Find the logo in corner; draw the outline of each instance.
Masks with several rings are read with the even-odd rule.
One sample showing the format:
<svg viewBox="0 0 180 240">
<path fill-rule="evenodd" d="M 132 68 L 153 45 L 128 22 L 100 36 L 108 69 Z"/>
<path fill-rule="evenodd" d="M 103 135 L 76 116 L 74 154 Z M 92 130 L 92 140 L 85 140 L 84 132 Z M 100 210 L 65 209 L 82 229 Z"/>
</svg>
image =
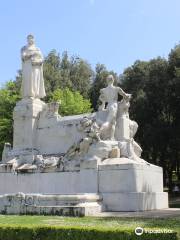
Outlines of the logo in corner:
<svg viewBox="0 0 180 240">
<path fill-rule="evenodd" d="M 142 230 L 144 229 L 140 227 L 136 227 L 135 230 L 135 234 L 139 236 L 142 235 L 144 230 Z"/>
</svg>

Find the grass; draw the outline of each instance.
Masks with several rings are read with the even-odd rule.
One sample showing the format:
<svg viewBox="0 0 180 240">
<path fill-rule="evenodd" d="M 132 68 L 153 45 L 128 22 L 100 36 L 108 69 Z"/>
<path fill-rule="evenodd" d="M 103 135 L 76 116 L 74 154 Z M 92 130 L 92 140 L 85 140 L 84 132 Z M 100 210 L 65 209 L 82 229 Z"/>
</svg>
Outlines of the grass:
<svg viewBox="0 0 180 240">
<path fill-rule="evenodd" d="M 105 217 L 86 217 L 78 218 L 72 217 L 50 216 L 41 216 L 33 215 L 35 216 L 17 215 L 0 215 L 0 227 L 10 226 L 14 227 L 18 226 L 25 227 L 47 227 L 51 226 L 58 227 L 70 227 L 91 228 L 106 229 L 113 230 L 117 229 L 121 231 L 134 231 L 135 227 L 140 227 L 151 230 L 155 229 L 158 230 L 166 229 L 176 231 L 178 236 L 178 239 L 180 239 L 180 217 L 158 218 L 137 218 L 133 217 L 131 218 Z M 170 197 L 170 207 L 174 207 L 176 208 L 180 207 L 180 197 Z"/>
<path fill-rule="evenodd" d="M 79 218 L 71 217 L 49 216 L 27 216 L 23 215 L 19 216 L 15 215 L 0 215 L 0 227 L 11 226 L 31 227 L 36 226 L 61 226 L 59 227 L 67 226 L 80 227 L 84 228 L 89 227 L 93 227 L 102 229 L 104 228 L 112 230 L 114 229 L 125 230 L 134 230 L 137 226 L 142 227 L 146 229 L 167 229 L 172 230 L 178 233 L 179 240 L 180 238 L 180 217 L 174 217 L 166 219 L 154 218 L 118 218 L 112 217 L 114 218 L 104 217 L 87 217 Z"/>
</svg>

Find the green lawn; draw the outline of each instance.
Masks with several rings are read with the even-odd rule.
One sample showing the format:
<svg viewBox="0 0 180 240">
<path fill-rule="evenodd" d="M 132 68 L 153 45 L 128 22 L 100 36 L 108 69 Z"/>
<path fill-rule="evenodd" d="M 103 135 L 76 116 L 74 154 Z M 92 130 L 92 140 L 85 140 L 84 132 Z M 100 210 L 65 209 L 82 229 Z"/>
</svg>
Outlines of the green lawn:
<svg viewBox="0 0 180 240">
<path fill-rule="evenodd" d="M 82 228 L 86 227 L 90 227 L 90 228 L 94 227 L 103 229 L 104 228 L 112 230 L 119 229 L 126 230 L 134 230 L 137 226 L 142 227 L 146 229 L 169 229 L 177 232 L 180 239 L 180 217 L 176 217 L 163 219 L 155 218 L 124 218 L 94 217 L 85 217 L 79 218 L 71 217 L 49 216 L 28 216 L 20 215 L 22 216 L 10 215 L 0 215 L 0 227 L 7 225 L 12 226 L 19 226 L 23 227 L 36 226 L 58 226 L 62 227 L 65 226 L 82 227 Z"/>
</svg>

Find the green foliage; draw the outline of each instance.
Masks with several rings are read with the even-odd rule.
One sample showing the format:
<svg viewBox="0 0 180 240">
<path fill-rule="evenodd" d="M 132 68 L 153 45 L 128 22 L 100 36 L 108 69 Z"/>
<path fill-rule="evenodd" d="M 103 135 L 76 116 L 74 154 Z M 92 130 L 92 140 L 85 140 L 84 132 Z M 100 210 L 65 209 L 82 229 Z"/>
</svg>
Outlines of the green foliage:
<svg viewBox="0 0 180 240">
<path fill-rule="evenodd" d="M 176 240 L 176 232 L 180 237 L 180 224 L 179 217 L 174 218 L 170 217 L 162 219 L 160 218 L 138 218 L 98 217 L 85 217 L 81 218 L 73 217 L 49 216 L 32 216 L 0 215 L 0 239 L 6 240 L 7 239 L 19 240 L 24 239 L 28 240 L 31 239 L 41 240 L 58 239 L 68 240 L 72 239 L 79 240 L 97 239 L 95 240 L 108 239 L 118 240 L 153 239 L 161 239 L 167 240 L 171 239 Z M 134 231 L 137 226 L 140 226 L 145 229 L 154 230 L 152 229 L 161 230 L 168 229 L 174 232 L 171 234 L 164 233 L 158 234 L 151 234 L 145 233 L 139 237 L 135 235 Z"/>
<path fill-rule="evenodd" d="M 0 89 L 0 153 L 2 152 L 3 148 L 5 142 L 9 142 L 12 143 L 13 129 L 13 117 L 12 115 L 13 109 L 20 96 L 19 95 L 15 86 L 14 82 L 11 81 L 7 83 L 4 89 Z"/>
<path fill-rule="evenodd" d="M 166 234 L 161 233 L 152 235 L 147 233 L 140 236 L 140 237 L 135 235 L 134 231 L 125 229 L 123 230 L 116 229 L 112 230 L 103 228 L 101 229 L 94 227 L 95 228 L 83 227 L 52 227 L 48 226 L 44 227 L 45 226 L 39 227 L 24 227 L 0 226 L 0 240 L 11 240 L 9 239 L 18 240 L 53 240 L 57 240 L 61 239 L 66 240 L 90 240 L 94 239 L 99 240 L 109 239 L 118 240 L 134 240 L 138 239 L 149 240 L 153 239 L 162 240 L 176 240 L 177 238 L 176 233 Z"/>
<path fill-rule="evenodd" d="M 71 91 L 67 88 L 63 89 L 59 89 L 55 90 L 53 94 L 52 93 L 51 101 L 58 101 L 62 104 L 60 104 L 59 113 L 63 116 L 79 114 L 90 112 L 92 111 L 90 102 L 88 99 L 84 99 L 82 95 L 77 91 Z"/>
<path fill-rule="evenodd" d="M 44 72 L 45 85 L 46 93 L 49 97 L 49 93 L 51 93 L 57 88 L 61 87 L 62 86 L 60 85 L 65 86 L 61 84 L 63 84 L 63 80 L 61 74 L 60 67 L 61 69 L 61 62 L 59 54 L 58 54 L 55 50 L 51 51 L 45 59 L 44 64 Z"/>
<path fill-rule="evenodd" d="M 44 75 L 47 97 L 46 96 L 47 100 L 51 94 L 57 89 L 62 88 L 60 89 L 68 88 L 72 91 L 79 91 L 81 95 L 86 98 L 88 97 L 88 93 L 90 88 L 90 84 L 93 73 L 93 72 L 89 64 L 84 60 L 76 56 L 73 56 L 69 57 L 67 53 L 68 52 L 64 52 L 61 57 L 55 50 L 52 50 L 45 59 L 44 64 Z"/>
<path fill-rule="evenodd" d="M 176 47 L 171 53 L 168 60 L 160 58 L 154 59 L 148 62 L 137 61 L 131 67 L 126 69 L 121 80 L 125 90 L 133 94 L 131 105 L 131 118 L 134 118 L 140 126 L 136 137 L 143 147 L 143 157 L 149 161 L 163 167 L 164 171 L 164 178 L 168 179 L 168 184 L 171 190 L 172 188 L 172 174 L 175 170 L 179 175 L 180 149 L 180 124 L 178 120 L 178 115 L 180 118 L 180 113 L 178 105 L 180 102 L 180 84 L 179 71 L 180 47 Z"/>
</svg>

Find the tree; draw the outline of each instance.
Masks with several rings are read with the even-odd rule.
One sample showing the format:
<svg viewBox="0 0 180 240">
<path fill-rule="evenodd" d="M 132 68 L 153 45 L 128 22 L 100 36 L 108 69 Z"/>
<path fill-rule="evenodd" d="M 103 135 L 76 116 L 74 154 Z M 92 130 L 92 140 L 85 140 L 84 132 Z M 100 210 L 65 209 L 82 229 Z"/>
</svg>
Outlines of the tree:
<svg viewBox="0 0 180 240">
<path fill-rule="evenodd" d="M 170 52 L 168 62 L 169 60 L 169 73 L 171 80 L 170 85 L 169 83 L 169 88 L 171 92 L 169 105 L 170 113 L 171 113 L 169 116 L 171 121 L 171 125 L 172 133 L 170 139 L 170 144 L 169 148 L 171 151 L 171 156 L 172 156 L 170 168 L 171 168 L 171 174 L 169 177 L 170 180 L 172 178 L 172 174 L 173 169 L 174 171 L 177 175 L 177 177 L 180 184 L 180 120 L 179 122 L 180 116 L 180 112 L 179 108 L 180 102 L 180 44 L 178 44 Z"/>
<path fill-rule="evenodd" d="M 125 90 L 133 94 L 132 103 L 132 107 L 130 110 L 132 117 L 137 121 L 140 126 L 137 135 L 138 141 L 143 145 L 143 157 L 148 161 L 162 166 L 164 170 L 164 180 L 168 177 L 170 190 L 172 187 L 172 173 L 177 170 L 180 159 L 178 156 L 179 137 L 178 133 L 179 129 L 177 122 L 178 102 L 178 95 L 176 92 L 178 88 L 178 80 L 177 73 L 175 77 L 176 68 L 174 56 L 171 62 L 172 56 L 177 55 L 171 53 L 168 60 L 160 58 L 157 58 L 147 62 L 136 61 L 131 67 L 125 70 L 122 79 L 122 83 Z"/>
<path fill-rule="evenodd" d="M 82 96 L 87 98 L 88 96 L 89 91 L 91 83 L 91 79 L 93 74 L 93 72 L 89 64 L 84 60 L 76 56 L 73 56 L 69 57 L 66 51 L 62 55 L 62 56 L 54 50 L 52 50 L 45 59 L 44 64 L 44 75 L 46 91 L 47 95 L 46 99 L 48 100 L 48 96 L 50 96 L 54 90 L 61 88 L 61 89 L 68 88 L 73 91 L 79 91 Z"/>
<path fill-rule="evenodd" d="M 61 70 L 61 64 L 60 55 L 54 50 L 52 50 L 47 56 L 45 59 L 44 64 L 43 71 L 45 83 L 45 87 L 47 96 L 46 99 L 48 99 L 51 93 L 56 89 L 61 87 L 63 83 L 63 79 L 62 78 L 60 68 Z"/>
<path fill-rule="evenodd" d="M 71 59 L 71 63 L 70 78 L 72 85 L 72 90 L 79 91 L 82 96 L 88 99 L 91 83 L 94 73 L 89 64 L 84 60 L 78 57 L 72 57 Z"/>
<path fill-rule="evenodd" d="M 59 113 L 63 116 L 79 114 L 90 112 L 92 111 L 90 102 L 88 99 L 84 99 L 82 95 L 77 91 L 71 91 L 67 88 L 63 89 L 59 89 L 55 90 L 53 94 L 52 93 L 51 101 L 58 101 L 60 102 Z"/>
<path fill-rule="evenodd" d="M 16 102 L 20 99 L 19 92 L 17 92 L 16 86 L 14 82 L 10 81 L 9 81 L 3 89 L 0 89 L 0 153 L 1 155 L 4 145 L 5 142 L 9 142 L 12 143 L 13 135 L 13 115 L 12 115 Z"/>
</svg>

